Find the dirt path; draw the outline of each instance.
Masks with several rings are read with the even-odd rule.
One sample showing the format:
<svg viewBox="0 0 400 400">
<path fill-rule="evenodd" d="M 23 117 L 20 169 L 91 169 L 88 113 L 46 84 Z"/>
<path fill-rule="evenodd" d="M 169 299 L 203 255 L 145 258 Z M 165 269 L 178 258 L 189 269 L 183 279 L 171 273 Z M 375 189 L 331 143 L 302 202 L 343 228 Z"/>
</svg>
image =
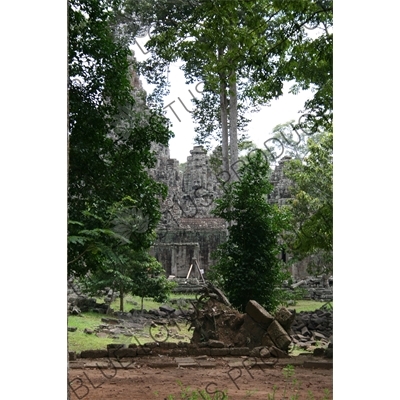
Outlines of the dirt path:
<svg viewBox="0 0 400 400">
<path fill-rule="evenodd" d="M 284 370 L 285 366 L 278 364 L 272 367 L 262 368 L 256 366 L 246 368 L 237 363 L 235 367 L 222 359 L 217 361 L 213 368 L 193 368 L 187 367 L 153 368 L 147 365 L 133 363 L 128 369 L 120 368 L 108 368 L 102 369 L 95 366 L 102 363 L 95 360 L 84 367 L 75 366 L 69 370 L 70 394 L 70 400 L 108 400 L 112 399 L 121 400 L 143 400 L 147 399 L 162 400 L 167 399 L 167 395 L 173 395 L 176 400 L 181 399 L 182 389 L 179 383 L 185 388 L 190 387 L 190 392 L 194 390 L 199 391 L 203 390 L 211 394 L 217 391 L 227 390 L 229 400 L 255 399 L 328 400 L 333 399 L 333 377 L 332 369 L 316 369 L 306 368 L 302 365 L 296 365 L 292 376 L 288 377 L 288 369 Z M 209 399 L 198 394 L 194 399 Z M 275 385 L 276 389 L 275 397 L 272 397 Z"/>
</svg>

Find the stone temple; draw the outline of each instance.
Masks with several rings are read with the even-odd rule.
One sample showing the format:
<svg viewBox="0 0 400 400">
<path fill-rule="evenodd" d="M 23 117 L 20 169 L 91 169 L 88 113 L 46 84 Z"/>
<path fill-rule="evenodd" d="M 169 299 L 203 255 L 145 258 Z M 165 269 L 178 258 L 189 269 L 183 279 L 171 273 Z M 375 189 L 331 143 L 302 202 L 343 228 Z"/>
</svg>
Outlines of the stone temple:
<svg viewBox="0 0 400 400">
<path fill-rule="evenodd" d="M 164 267 L 168 275 L 173 275 L 177 277 L 185 277 L 195 258 L 205 273 L 212 262 L 212 253 L 226 238 L 226 230 L 225 221 L 211 215 L 214 199 L 220 195 L 217 180 L 211 169 L 206 151 L 200 146 L 196 146 L 190 151 L 185 170 L 181 172 L 178 160 L 170 158 L 169 148 L 157 144 L 157 164 L 151 171 L 152 176 L 158 181 L 168 185 L 168 197 L 162 204 L 162 216 L 157 233 L 157 240 L 152 250 L 153 254 Z"/>
<path fill-rule="evenodd" d="M 197 261 L 200 268 L 206 272 L 213 263 L 212 254 L 220 244 L 226 240 L 227 235 L 226 224 L 223 219 L 216 218 L 211 214 L 214 200 L 221 195 L 217 178 L 212 170 L 207 153 L 202 146 L 194 146 L 187 158 L 185 169 L 180 168 L 178 160 L 170 158 L 169 148 L 159 145 L 154 145 L 153 149 L 157 152 L 157 165 L 149 172 L 156 180 L 168 186 L 168 197 L 162 204 L 162 217 L 157 232 L 158 237 L 151 251 L 165 269 L 167 276 L 172 275 L 178 278 L 185 278 L 191 265 Z M 288 188 L 290 182 L 283 176 L 283 164 L 287 158 L 282 158 L 280 162 L 271 175 L 271 182 L 275 187 L 268 200 L 273 204 L 283 205 L 290 196 Z M 296 269 L 296 275 L 300 272 Z"/>
</svg>

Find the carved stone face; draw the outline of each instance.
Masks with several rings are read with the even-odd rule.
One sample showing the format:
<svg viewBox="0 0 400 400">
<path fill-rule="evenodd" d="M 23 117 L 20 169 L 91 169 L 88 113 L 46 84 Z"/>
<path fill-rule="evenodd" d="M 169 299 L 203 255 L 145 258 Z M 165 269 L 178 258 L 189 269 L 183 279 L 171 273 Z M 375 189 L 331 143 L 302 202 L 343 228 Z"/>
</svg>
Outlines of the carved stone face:
<svg viewBox="0 0 400 400">
<path fill-rule="evenodd" d="M 211 213 L 215 198 L 218 198 L 222 190 L 208 162 L 208 157 L 201 146 L 195 146 L 187 160 L 186 167 L 183 174 L 178 172 L 180 168 L 178 162 L 168 162 L 169 158 L 168 148 L 160 146 L 162 150 L 158 157 L 159 162 L 153 171 L 158 180 L 169 185 L 169 193 L 167 199 L 162 204 L 162 218 L 159 229 L 160 234 L 164 232 L 163 237 L 158 239 L 159 243 L 165 244 L 171 242 L 179 243 L 200 241 L 201 245 L 200 253 L 203 267 L 207 270 L 211 257 L 211 253 L 226 237 L 225 225 L 217 223 Z M 271 180 L 274 180 L 275 191 L 270 196 L 271 202 L 278 204 L 282 203 L 289 194 L 286 183 L 283 179 L 282 168 L 276 168 Z M 189 260 L 185 258 L 178 266 L 187 269 Z M 218 179 L 225 180 L 225 175 L 220 175 Z"/>
</svg>

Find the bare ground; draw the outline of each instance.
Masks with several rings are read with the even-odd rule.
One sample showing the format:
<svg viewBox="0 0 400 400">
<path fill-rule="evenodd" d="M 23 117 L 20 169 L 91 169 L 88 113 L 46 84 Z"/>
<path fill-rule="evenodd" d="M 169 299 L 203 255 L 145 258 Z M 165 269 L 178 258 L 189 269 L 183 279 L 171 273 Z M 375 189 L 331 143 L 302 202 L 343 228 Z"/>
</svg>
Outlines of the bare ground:
<svg viewBox="0 0 400 400">
<path fill-rule="evenodd" d="M 134 363 L 129 369 L 117 368 L 96 369 L 96 361 L 81 367 L 75 366 L 69 369 L 70 399 L 101 400 L 143 400 L 147 399 L 162 400 L 167 399 L 167 395 L 173 395 L 175 399 L 182 399 L 182 388 L 190 387 L 190 392 L 203 390 L 211 394 L 217 391 L 227 391 L 229 400 L 256 399 L 324 400 L 333 399 L 333 376 L 332 369 L 318 369 L 305 368 L 302 364 L 296 365 L 296 361 L 287 360 L 272 367 L 262 368 L 255 366 L 248 368 L 241 366 L 232 367 L 233 364 L 225 359 L 215 359 L 216 365 L 212 368 L 154 368 L 142 363 Z M 285 376 L 284 368 L 287 363 L 295 364 L 295 373 L 292 377 Z M 197 399 L 209 399 L 198 394 Z M 276 387 L 275 397 L 271 397 Z"/>
</svg>

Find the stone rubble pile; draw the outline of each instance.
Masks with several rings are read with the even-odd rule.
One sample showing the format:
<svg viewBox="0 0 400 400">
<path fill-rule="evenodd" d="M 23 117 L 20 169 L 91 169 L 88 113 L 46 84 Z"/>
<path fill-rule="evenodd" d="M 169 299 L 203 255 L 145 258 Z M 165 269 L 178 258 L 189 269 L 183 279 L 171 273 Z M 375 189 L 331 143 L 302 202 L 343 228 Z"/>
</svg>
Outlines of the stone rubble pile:
<svg viewBox="0 0 400 400">
<path fill-rule="evenodd" d="M 97 312 L 102 314 L 106 314 L 110 300 L 111 298 L 107 297 L 109 290 L 105 290 L 101 293 L 106 296 L 103 303 L 97 303 L 96 299 L 92 298 L 85 294 L 83 292 L 79 284 L 74 281 L 74 278 L 68 278 L 67 301 L 67 313 L 74 315 L 78 315 L 82 312 Z"/>
<path fill-rule="evenodd" d="M 249 301 L 246 307 L 245 313 L 240 313 L 219 299 L 210 296 L 208 300 L 199 307 L 195 307 L 195 311 L 192 315 L 192 325 L 195 327 L 191 343 L 201 347 L 240 348 L 254 351 L 259 357 L 262 351 L 263 357 L 282 357 L 287 356 L 292 342 L 290 335 L 290 329 L 296 315 L 283 307 L 274 317 L 259 304 L 253 300 Z"/>
<path fill-rule="evenodd" d="M 328 302 L 333 301 L 333 277 L 329 277 L 324 283 L 323 277 L 308 277 L 297 282 L 287 286 L 287 289 L 293 291 L 297 289 L 303 289 L 303 294 L 302 299 L 307 300 L 314 300 Z"/>
<path fill-rule="evenodd" d="M 294 344 L 302 349 L 312 351 L 319 353 L 322 349 L 316 349 L 316 346 L 319 345 L 327 348 L 327 352 L 315 355 L 325 355 L 329 357 L 332 357 L 333 339 L 333 311 L 329 310 L 323 310 L 319 309 L 312 312 L 301 312 L 296 315 L 291 328 L 291 335 Z"/>
</svg>

